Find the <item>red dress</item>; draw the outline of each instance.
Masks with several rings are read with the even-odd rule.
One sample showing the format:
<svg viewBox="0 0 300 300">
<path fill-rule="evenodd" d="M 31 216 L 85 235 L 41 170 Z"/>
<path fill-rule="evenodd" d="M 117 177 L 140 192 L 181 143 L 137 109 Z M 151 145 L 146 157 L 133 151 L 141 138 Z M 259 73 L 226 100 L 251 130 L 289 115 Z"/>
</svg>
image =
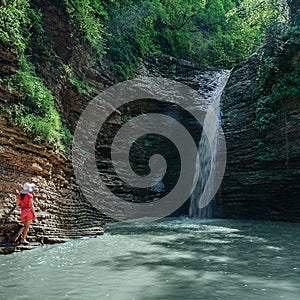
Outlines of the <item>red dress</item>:
<svg viewBox="0 0 300 300">
<path fill-rule="evenodd" d="M 30 206 L 30 199 L 34 198 L 33 197 L 33 195 L 29 193 L 28 194 L 27 193 L 22 201 L 21 198 L 20 194 L 18 194 L 18 200 L 20 201 L 21 211 L 21 220 L 22 222 L 32 220 L 36 219 L 35 218 L 34 214 Z"/>
</svg>

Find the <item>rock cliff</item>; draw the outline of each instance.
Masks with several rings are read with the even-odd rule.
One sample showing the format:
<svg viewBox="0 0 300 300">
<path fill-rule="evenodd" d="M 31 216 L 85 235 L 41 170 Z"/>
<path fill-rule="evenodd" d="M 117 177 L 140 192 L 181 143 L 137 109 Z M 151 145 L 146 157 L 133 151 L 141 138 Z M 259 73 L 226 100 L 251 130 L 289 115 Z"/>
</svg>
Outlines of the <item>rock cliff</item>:
<svg viewBox="0 0 300 300">
<path fill-rule="evenodd" d="M 215 212 L 215 217 L 257 219 L 300 222 L 300 122 L 300 100 L 299 79 L 300 49 L 299 44 L 300 38 L 299 34 L 281 44 L 268 45 L 260 50 L 247 61 L 235 67 L 232 72 L 223 96 L 223 129 L 225 133 L 228 153 L 227 168 L 220 192 L 217 198 L 217 208 Z M 292 17 L 295 21 L 300 22 L 295 16 L 299 11 L 300 5 L 299 1 L 290 1 Z M 274 118 L 271 127 L 269 121 Z M 263 109 L 264 115 L 259 113 Z"/>
<path fill-rule="evenodd" d="M 1 131 L 0 142 L 1 146 L 0 151 L 1 163 L 0 167 L 1 181 L 1 216 L 12 208 L 16 199 L 15 189 L 20 186 L 16 185 L 27 181 L 33 182 L 37 185 L 37 189 L 34 193 L 34 203 L 38 219 L 38 222 L 33 224 L 30 230 L 28 240 L 31 242 L 46 243 L 63 242 L 66 238 L 97 235 L 102 233 L 102 228 L 105 218 L 97 211 L 84 201 L 75 183 L 72 167 L 69 161 L 63 157 L 56 154 L 50 146 L 44 145 L 37 145 L 29 142 L 27 135 L 15 127 L 10 126 L 4 118 L 0 118 L 0 125 Z M 10 243 L 12 238 L 20 227 L 19 220 L 20 209 L 16 208 L 7 221 L 0 224 L 0 243 Z"/>
<path fill-rule="evenodd" d="M 15 189 L 25 182 L 34 182 L 39 189 L 34 193 L 38 223 L 33 223 L 29 233 L 28 240 L 39 244 L 61 242 L 69 238 L 102 234 L 104 222 L 109 219 L 86 202 L 75 182 L 71 159 L 57 153 L 51 145 L 45 144 L 39 145 L 32 143 L 32 137 L 27 134 L 19 127 L 9 121 L 9 107 L 14 103 L 23 102 L 18 89 L 9 90 L 5 85 L 0 84 L 0 100 L 1 106 L 0 131 L 0 244 L 0 253 L 9 253 L 23 248 L 10 244 L 12 238 L 22 225 L 19 221 L 19 207 L 7 218 L 5 218 L 16 200 Z M 47 49 L 46 55 L 39 47 L 42 45 L 34 40 L 40 38 L 33 36 L 30 54 L 35 62 L 36 74 L 43 79 L 55 98 L 57 108 L 64 123 L 73 131 L 80 114 L 89 100 L 106 87 L 112 84 L 113 80 L 109 76 L 109 71 L 104 70 L 104 65 L 100 65 L 93 50 L 83 40 L 81 46 L 75 47 L 75 40 L 71 37 L 72 29 L 67 14 L 59 1 L 48 1 L 32 1 L 32 5 L 41 11 L 44 33 L 44 45 Z M 13 46 L 0 43 L 0 69 L 1 75 L 9 76 L 14 74 L 20 66 L 20 59 Z M 87 90 L 78 88 L 72 81 L 72 76 L 85 82 L 91 88 Z M 72 75 L 68 71 L 68 67 L 72 68 Z"/>
</svg>

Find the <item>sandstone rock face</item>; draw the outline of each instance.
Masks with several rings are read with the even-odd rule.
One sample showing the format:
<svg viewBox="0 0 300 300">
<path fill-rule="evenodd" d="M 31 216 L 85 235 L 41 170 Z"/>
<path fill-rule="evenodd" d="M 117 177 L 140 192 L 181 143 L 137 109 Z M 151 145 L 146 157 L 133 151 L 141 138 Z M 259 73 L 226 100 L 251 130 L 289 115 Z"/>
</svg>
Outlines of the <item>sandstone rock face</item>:
<svg viewBox="0 0 300 300">
<path fill-rule="evenodd" d="M 50 243 L 63 241 L 68 238 L 75 238 L 83 236 L 92 236 L 102 234 L 102 228 L 106 218 L 84 200 L 75 182 L 71 163 L 65 158 L 56 154 L 50 146 L 44 145 L 36 145 L 30 142 L 27 136 L 16 127 L 11 127 L 4 118 L 0 118 L 0 162 L 0 186 L 1 184 L 0 194 L 1 199 L 0 206 L 1 216 L 0 233 L 0 244 L 9 243 L 21 226 L 20 219 L 20 207 L 16 208 L 12 214 L 4 221 L 3 217 L 13 206 L 16 200 L 15 188 L 20 189 L 20 184 L 28 181 L 36 183 L 37 189 L 34 193 L 34 205 L 36 209 L 38 222 L 32 224 L 28 237 L 29 242 Z"/>
</svg>

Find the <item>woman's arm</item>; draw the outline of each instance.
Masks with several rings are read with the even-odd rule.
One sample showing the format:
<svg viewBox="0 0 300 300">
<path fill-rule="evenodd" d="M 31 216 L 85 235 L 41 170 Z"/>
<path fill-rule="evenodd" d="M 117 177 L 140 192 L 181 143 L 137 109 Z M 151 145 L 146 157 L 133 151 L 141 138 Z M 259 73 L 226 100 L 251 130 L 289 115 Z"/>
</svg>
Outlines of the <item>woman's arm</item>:
<svg viewBox="0 0 300 300">
<path fill-rule="evenodd" d="M 35 211 L 32 200 L 32 198 L 30 198 L 29 201 L 30 207 L 33 213 L 35 218 L 36 218 Z"/>
<path fill-rule="evenodd" d="M 17 198 L 17 200 L 15 204 L 16 206 L 19 205 L 20 201 L 19 192 L 16 188 Z"/>
</svg>

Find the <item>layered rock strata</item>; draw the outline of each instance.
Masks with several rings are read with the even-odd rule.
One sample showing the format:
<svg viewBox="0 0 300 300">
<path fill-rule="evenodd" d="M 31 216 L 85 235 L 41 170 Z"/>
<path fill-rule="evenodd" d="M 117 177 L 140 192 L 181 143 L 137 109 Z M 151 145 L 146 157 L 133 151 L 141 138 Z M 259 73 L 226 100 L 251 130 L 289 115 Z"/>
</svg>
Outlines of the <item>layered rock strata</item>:
<svg viewBox="0 0 300 300">
<path fill-rule="evenodd" d="M 280 55 L 274 58 L 279 68 L 271 70 L 270 74 L 263 82 L 260 80 L 262 67 L 265 63 L 263 49 L 247 61 L 234 68 L 225 90 L 223 98 L 223 129 L 225 133 L 227 145 L 227 168 L 220 191 L 217 197 L 217 204 L 214 216 L 226 218 L 253 219 L 300 222 L 300 122 L 300 95 L 286 98 L 278 104 L 276 124 L 269 129 L 261 131 L 257 125 L 257 108 L 262 97 L 271 93 L 273 87 L 281 77 L 288 73 L 299 62 L 300 52 L 299 44 L 295 43 L 282 48 Z"/>
</svg>

